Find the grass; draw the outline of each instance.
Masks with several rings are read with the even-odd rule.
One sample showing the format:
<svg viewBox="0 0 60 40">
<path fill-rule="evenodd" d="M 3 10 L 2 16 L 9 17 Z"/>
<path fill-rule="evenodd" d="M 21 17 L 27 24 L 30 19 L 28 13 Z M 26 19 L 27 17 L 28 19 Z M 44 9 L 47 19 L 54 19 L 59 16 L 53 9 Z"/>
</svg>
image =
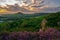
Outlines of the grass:
<svg viewBox="0 0 60 40">
<path fill-rule="evenodd" d="M 50 19 L 50 20 L 47 21 L 51 22 L 51 19 L 50 18 L 54 17 L 52 15 L 52 17 L 48 15 L 45 15 L 41 16 L 34 17 L 24 18 L 18 18 L 15 20 L 11 20 L 12 21 L 14 22 L 7 22 L 10 20 L 7 21 L 1 22 L 0 25 L 0 32 L 6 31 L 10 32 L 17 31 L 15 32 L 20 31 L 39 31 L 40 28 L 41 30 L 41 23 L 44 18 L 47 17 L 47 19 Z M 56 28 L 60 30 L 59 27 L 60 29 L 60 27 L 56 26 L 53 27 L 51 24 L 50 26 L 46 26 L 45 29 L 48 27 Z M 55 22 L 54 18 L 53 21 Z M 55 25 L 54 23 L 53 25 Z M 53 13 L 53 15 L 54 15 L 54 14 Z M 57 17 L 56 16 L 56 18 L 57 18 Z M 58 19 L 59 19 L 59 18 L 58 17 Z"/>
</svg>

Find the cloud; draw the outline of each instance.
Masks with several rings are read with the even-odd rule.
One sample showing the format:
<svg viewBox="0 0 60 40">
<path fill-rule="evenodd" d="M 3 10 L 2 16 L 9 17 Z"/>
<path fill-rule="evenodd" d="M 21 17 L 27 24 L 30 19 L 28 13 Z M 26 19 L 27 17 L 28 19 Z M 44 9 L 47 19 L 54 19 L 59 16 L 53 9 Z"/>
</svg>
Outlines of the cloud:
<svg viewBox="0 0 60 40">
<path fill-rule="evenodd" d="M 19 12 L 20 11 L 21 12 L 31 13 L 31 12 L 51 12 L 51 10 L 57 11 L 57 10 L 54 10 L 55 9 L 55 7 L 60 7 L 57 4 L 59 4 L 56 1 L 53 0 L 0 0 L 0 11 L 1 9 L 7 10 L 11 12 Z M 58 10 L 60 10 L 59 8 Z M 54 7 L 54 8 L 53 7 Z M 53 9 L 52 8 L 53 8 Z"/>
<path fill-rule="evenodd" d="M 20 11 L 25 12 L 33 12 L 29 10 L 27 10 L 27 9 L 23 7 L 18 7 L 20 6 L 16 4 L 14 5 L 8 5 L 5 7 L 6 6 L 1 7 L 0 5 L 0 10 L 3 9 L 5 9 L 12 12 L 16 12 Z"/>
</svg>

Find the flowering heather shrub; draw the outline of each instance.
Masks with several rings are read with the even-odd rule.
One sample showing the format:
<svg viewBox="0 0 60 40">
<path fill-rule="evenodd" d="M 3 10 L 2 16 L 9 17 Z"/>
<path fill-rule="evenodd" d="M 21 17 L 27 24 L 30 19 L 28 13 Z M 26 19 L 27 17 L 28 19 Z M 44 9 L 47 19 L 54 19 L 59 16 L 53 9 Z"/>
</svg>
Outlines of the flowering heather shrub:
<svg viewBox="0 0 60 40">
<path fill-rule="evenodd" d="M 57 30 L 53 28 L 49 28 L 45 31 L 45 35 L 48 40 L 60 40 L 60 32 Z"/>
<path fill-rule="evenodd" d="M 22 32 L 17 32 L 5 33 L 0 33 L 0 40 L 60 40 L 60 32 L 58 30 L 51 28 L 46 29 L 45 31 L 41 30 L 38 32 L 26 32 L 28 31 Z"/>
</svg>

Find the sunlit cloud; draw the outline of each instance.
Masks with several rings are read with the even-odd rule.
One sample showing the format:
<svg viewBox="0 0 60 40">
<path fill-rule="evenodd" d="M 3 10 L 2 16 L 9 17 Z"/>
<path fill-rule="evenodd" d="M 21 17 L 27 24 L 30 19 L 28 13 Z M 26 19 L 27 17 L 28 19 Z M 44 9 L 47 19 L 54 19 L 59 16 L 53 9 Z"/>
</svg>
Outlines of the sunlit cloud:
<svg viewBox="0 0 60 40">
<path fill-rule="evenodd" d="M 60 1 L 59 3 L 56 2 L 60 0 L 55 1 L 57 0 L 53 1 L 55 0 L 0 0 L 0 12 L 20 12 L 18 11 L 23 12 L 28 12 L 26 13 L 33 12 L 48 12 L 46 11 L 45 11 L 48 7 L 50 12 L 50 8 L 55 7 L 60 7 L 59 5 Z"/>
<path fill-rule="evenodd" d="M 10 12 L 8 10 L 4 9 L 0 9 L 0 10 L 1 13 L 6 12 Z"/>
</svg>

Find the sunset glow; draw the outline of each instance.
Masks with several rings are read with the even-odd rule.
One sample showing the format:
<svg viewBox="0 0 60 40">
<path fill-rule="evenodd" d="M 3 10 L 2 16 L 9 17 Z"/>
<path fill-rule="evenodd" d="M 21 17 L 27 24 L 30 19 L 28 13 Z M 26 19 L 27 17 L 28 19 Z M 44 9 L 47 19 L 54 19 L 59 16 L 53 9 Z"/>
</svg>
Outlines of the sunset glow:
<svg viewBox="0 0 60 40">
<path fill-rule="evenodd" d="M 6 12 L 10 11 L 11 12 L 17 11 L 28 12 L 26 11 L 27 9 L 29 13 L 29 10 L 31 13 L 31 11 L 35 12 L 39 11 L 37 12 L 41 12 L 42 9 L 42 12 L 47 12 L 52 10 L 47 9 L 49 10 L 47 11 L 43 9 L 51 8 L 54 7 L 52 8 L 59 7 L 60 7 L 60 1 L 59 0 L 55 1 L 57 0 L 53 1 L 55 0 L 0 0 L 0 12 Z M 15 6 L 15 4 L 16 4 L 16 5 Z M 47 6 L 48 6 L 48 7 L 47 8 Z"/>
<path fill-rule="evenodd" d="M 2 13 L 5 12 L 9 12 L 5 9 L 0 9 L 1 14 Z"/>
<path fill-rule="evenodd" d="M 30 6 L 28 7 L 23 7 L 26 9 L 31 11 L 35 11 L 37 9 L 35 8 Z"/>
</svg>

